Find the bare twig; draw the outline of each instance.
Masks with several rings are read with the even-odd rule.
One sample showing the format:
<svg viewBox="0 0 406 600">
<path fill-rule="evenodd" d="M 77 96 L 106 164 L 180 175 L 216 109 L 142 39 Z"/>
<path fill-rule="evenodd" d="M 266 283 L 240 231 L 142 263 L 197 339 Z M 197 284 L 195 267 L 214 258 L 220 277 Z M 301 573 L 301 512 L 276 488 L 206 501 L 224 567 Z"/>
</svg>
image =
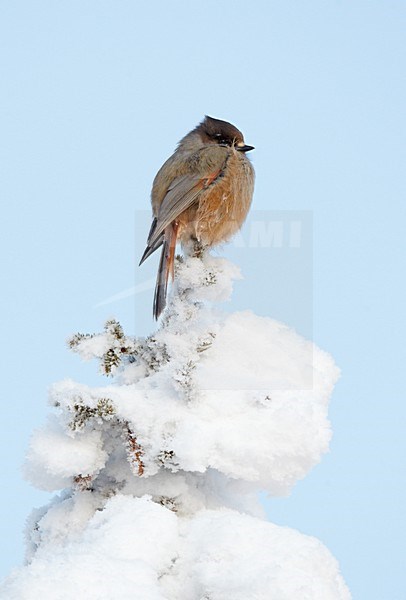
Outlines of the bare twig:
<svg viewBox="0 0 406 600">
<path fill-rule="evenodd" d="M 131 429 L 127 421 L 125 424 L 125 432 L 127 443 L 127 452 L 129 461 L 134 471 L 138 476 L 142 476 L 145 470 L 145 466 L 141 458 L 144 453 L 141 447 L 138 442 L 135 433 Z"/>
</svg>

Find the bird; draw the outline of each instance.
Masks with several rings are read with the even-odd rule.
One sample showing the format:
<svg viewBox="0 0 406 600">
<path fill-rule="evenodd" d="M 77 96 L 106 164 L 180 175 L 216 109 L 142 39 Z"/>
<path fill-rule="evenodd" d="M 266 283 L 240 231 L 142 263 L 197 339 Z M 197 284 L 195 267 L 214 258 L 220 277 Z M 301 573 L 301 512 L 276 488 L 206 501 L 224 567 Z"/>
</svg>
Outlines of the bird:
<svg viewBox="0 0 406 600">
<path fill-rule="evenodd" d="M 246 153 L 255 148 L 245 143 L 243 133 L 232 124 L 206 115 L 198 125 L 180 140 L 176 149 L 157 172 L 152 185 L 151 200 L 153 219 L 145 250 L 140 261 L 140 265 L 153 253 L 162 246 L 153 302 L 153 316 L 157 321 L 165 307 L 169 275 L 174 276 L 174 262 L 176 243 L 180 241 L 183 249 L 188 255 L 199 256 L 208 248 L 227 242 L 242 227 L 252 202 L 255 174 L 254 169 Z"/>
</svg>

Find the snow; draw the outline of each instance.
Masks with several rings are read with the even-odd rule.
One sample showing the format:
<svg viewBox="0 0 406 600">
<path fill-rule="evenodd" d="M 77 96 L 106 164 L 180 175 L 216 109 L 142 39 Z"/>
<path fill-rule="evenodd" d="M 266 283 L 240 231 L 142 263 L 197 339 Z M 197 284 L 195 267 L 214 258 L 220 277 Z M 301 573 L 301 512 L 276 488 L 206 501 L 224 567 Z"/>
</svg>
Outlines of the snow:
<svg viewBox="0 0 406 600">
<path fill-rule="evenodd" d="M 103 510 L 95 513 L 80 534 L 70 531 L 69 524 L 71 516 L 66 509 L 59 518 L 66 520 L 65 540 L 47 539 L 37 551 L 35 559 L 21 571 L 11 576 L 3 588 L 2 598 L 9 600 L 35 600 L 39 597 L 60 600 L 83 598 L 90 600 L 132 599 L 153 600 L 247 600 L 285 600 L 289 599 L 344 600 L 351 598 L 339 574 L 336 561 L 319 541 L 288 528 L 284 528 L 229 509 L 210 510 L 203 509 L 190 518 L 179 518 L 171 510 L 153 502 L 147 495 L 139 498 L 119 494 L 107 501 Z"/>
<path fill-rule="evenodd" d="M 339 372 L 331 357 L 282 323 L 245 311 L 226 315 L 217 306 L 231 295 L 233 279 L 241 277 L 237 268 L 224 260 L 206 255 L 201 259 L 177 260 L 176 281 L 168 307 L 158 331 L 146 338 L 128 338 L 114 319 L 107 323 L 103 334 L 74 337 L 71 346 L 84 360 L 97 359 L 104 374 L 115 377 L 111 384 L 94 389 L 67 379 L 53 386 L 49 395 L 53 413 L 45 427 L 34 433 L 27 456 L 26 475 L 37 488 L 62 492 L 45 508 L 33 512 L 27 527 L 27 565 L 14 571 L 0 589 L 1 600 L 38 598 L 61 600 L 85 597 L 89 599 L 200 600 L 278 599 L 345 600 L 350 597 L 334 558 L 318 540 L 264 521 L 257 493 L 264 490 L 273 495 L 284 495 L 317 464 L 327 450 L 331 435 L 327 406 Z"/>
<path fill-rule="evenodd" d="M 137 499 L 120 495 L 109 500 L 103 511 L 95 512 L 79 535 L 70 531 L 70 515 L 67 509 L 60 511 L 59 519 L 65 520 L 65 538 L 56 543 L 55 539 L 44 540 L 30 565 L 6 582 L 1 598 L 12 600 L 45 598 L 55 600 L 83 598 L 90 600 L 134 599 L 163 600 L 165 596 L 160 589 L 158 578 L 160 572 L 171 567 L 177 534 L 176 515 L 145 498 Z"/>
<path fill-rule="evenodd" d="M 72 476 L 83 473 L 96 473 L 104 466 L 108 456 L 102 447 L 102 432 L 97 430 L 89 431 L 85 435 L 80 432 L 74 436 L 59 423 L 53 415 L 48 421 L 47 425 L 33 434 L 30 445 L 26 464 L 24 469 L 26 477 L 35 481 L 36 488 L 52 491 L 70 486 Z"/>
</svg>

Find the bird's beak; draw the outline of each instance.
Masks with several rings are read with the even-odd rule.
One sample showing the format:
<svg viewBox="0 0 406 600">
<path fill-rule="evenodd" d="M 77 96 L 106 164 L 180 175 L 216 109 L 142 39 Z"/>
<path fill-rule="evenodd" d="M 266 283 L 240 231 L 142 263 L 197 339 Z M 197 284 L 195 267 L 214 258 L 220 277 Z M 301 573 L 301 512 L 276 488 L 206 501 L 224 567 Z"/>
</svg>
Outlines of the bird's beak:
<svg viewBox="0 0 406 600">
<path fill-rule="evenodd" d="M 249 145 L 245 145 L 244 142 L 239 142 L 235 147 L 237 151 L 244 152 L 244 153 L 252 150 L 255 149 L 254 147 Z"/>
</svg>

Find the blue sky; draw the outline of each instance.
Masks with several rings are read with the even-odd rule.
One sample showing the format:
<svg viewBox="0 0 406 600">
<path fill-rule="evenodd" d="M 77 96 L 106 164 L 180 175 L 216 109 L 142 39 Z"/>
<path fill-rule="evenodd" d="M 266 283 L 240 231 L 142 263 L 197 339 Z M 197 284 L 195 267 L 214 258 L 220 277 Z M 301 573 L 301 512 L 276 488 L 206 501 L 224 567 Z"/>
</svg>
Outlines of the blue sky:
<svg viewBox="0 0 406 600">
<path fill-rule="evenodd" d="M 252 215 L 312 215 L 313 259 L 307 255 L 304 269 L 289 266 L 289 255 L 259 248 L 224 247 L 223 254 L 242 264 L 245 280 L 238 284 L 229 310 L 247 308 L 288 322 L 332 354 L 343 371 L 330 408 L 334 434 L 330 455 L 285 499 L 266 501 L 269 519 L 319 537 L 335 555 L 355 598 L 398 600 L 406 596 L 402 559 L 404 531 L 404 333 L 402 329 L 404 278 L 404 228 L 405 52 L 406 4 L 402 1 L 211 1 L 43 1 L 13 1 L 0 4 L 0 68 L 2 87 L 0 98 L 0 191 L 2 203 L 2 388 L 1 451 L 3 476 L 1 573 L 5 573 L 22 559 L 22 525 L 31 508 L 44 503 L 48 495 L 33 490 L 23 481 L 20 470 L 30 433 L 45 420 L 47 388 L 53 382 L 69 376 L 91 384 L 98 381 L 94 365 L 83 365 L 66 350 L 65 340 L 74 331 L 99 331 L 107 317 L 116 316 L 130 333 L 144 334 L 152 328 L 150 290 L 103 305 L 101 301 L 154 277 L 154 259 L 137 269 L 149 224 L 149 193 L 153 176 L 180 138 L 206 114 L 229 120 L 244 131 L 247 142 L 257 148 L 251 155 L 258 175 Z"/>
</svg>

